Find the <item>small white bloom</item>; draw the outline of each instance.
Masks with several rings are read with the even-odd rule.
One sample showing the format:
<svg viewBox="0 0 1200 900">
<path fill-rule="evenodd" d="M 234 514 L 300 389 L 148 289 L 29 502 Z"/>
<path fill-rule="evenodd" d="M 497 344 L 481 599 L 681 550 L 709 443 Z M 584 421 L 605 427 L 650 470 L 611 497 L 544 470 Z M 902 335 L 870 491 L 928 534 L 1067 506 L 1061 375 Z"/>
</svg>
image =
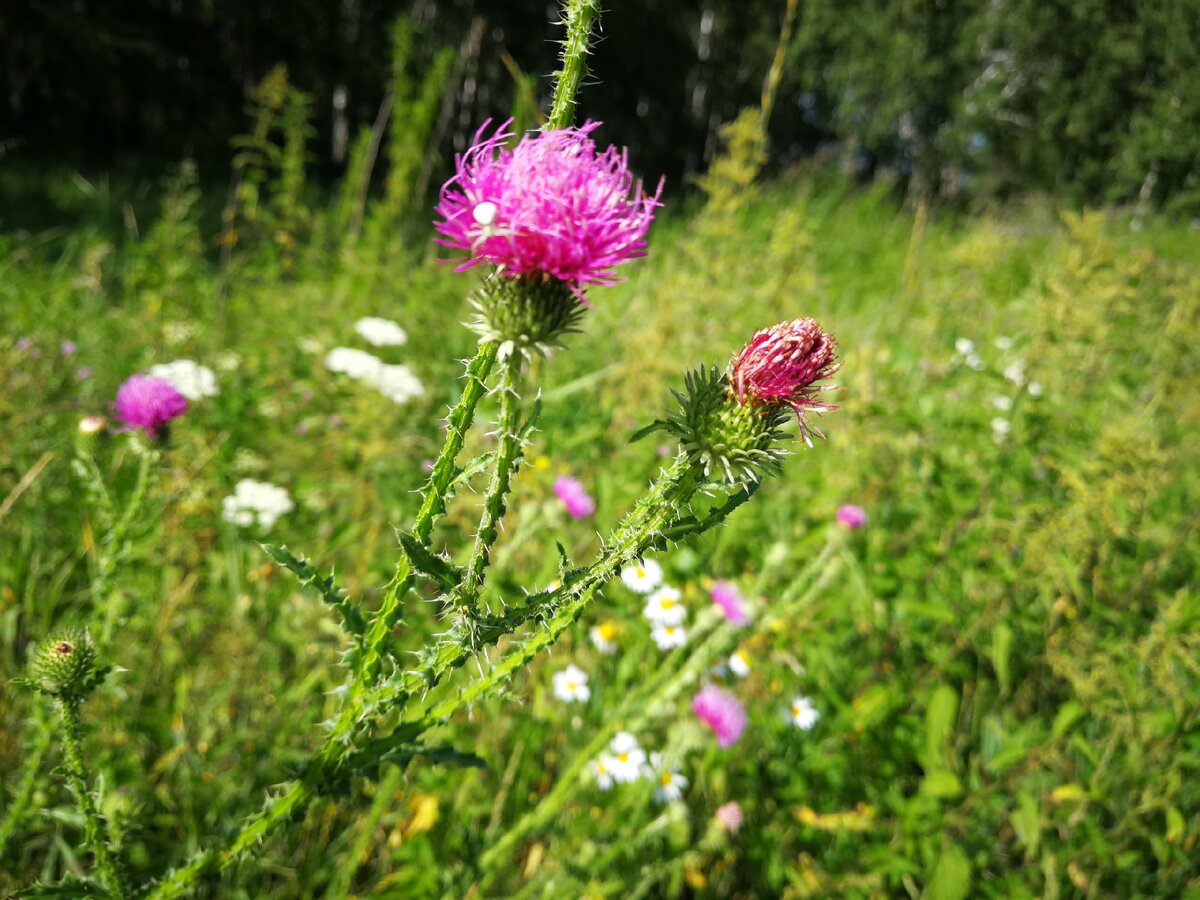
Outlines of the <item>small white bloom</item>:
<svg viewBox="0 0 1200 900">
<path fill-rule="evenodd" d="M 223 351 L 217 356 L 215 361 L 216 367 L 222 371 L 232 371 L 237 369 L 241 362 L 241 356 L 235 351 L 230 349 Z"/>
<path fill-rule="evenodd" d="M 552 676 L 554 697 L 566 703 L 577 702 L 586 702 L 590 697 L 587 674 L 573 665 L 569 665 L 566 669 L 556 673 Z"/>
<path fill-rule="evenodd" d="M 965 358 L 965 362 L 968 367 L 975 371 L 981 371 L 984 367 L 983 360 L 977 355 L 972 353 Z"/>
<path fill-rule="evenodd" d="M 375 317 L 367 317 L 358 320 L 354 327 L 358 334 L 374 346 L 397 346 L 405 344 L 407 340 L 407 334 L 399 324 L 387 319 Z"/>
<path fill-rule="evenodd" d="M 669 585 L 664 585 L 648 596 L 643 613 L 644 617 L 652 623 L 660 625 L 681 625 L 687 617 L 687 608 L 681 603 L 682 593 L 676 588 Z"/>
<path fill-rule="evenodd" d="M 1021 359 L 1016 359 L 1003 369 L 1003 374 L 1006 379 L 1015 384 L 1022 384 L 1025 379 L 1025 362 Z"/>
<path fill-rule="evenodd" d="M 612 787 L 615 781 L 612 768 L 613 758 L 607 754 L 603 754 L 589 763 L 588 767 L 590 773 L 595 780 L 599 788 L 606 791 Z"/>
<path fill-rule="evenodd" d="M 1006 336 L 998 336 L 994 342 L 995 346 L 1002 351 L 1008 351 L 1013 345 L 1013 338 Z"/>
<path fill-rule="evenodd" d="M 391 365 L 384 364 L 380 366 L 372 378 L 364 379 L 389 399 L 398 404 L 403 404 L 412 399 L 424 396 L 425 391 L 422 384 L 409 368 L 401 364 Z"/>
<path fill-rule="evenodd" d="M 650 757 L 650 765 L 653 777 L 657 784 L 654 797 L 657 802 L 665 804 L 678 801 L 682 798 L 683 790 L 687 787 L 688 779 L 680 774 L 672 771 L 665 764 L 663 753 L 653 753 Z"/>
<path fill-rule="evenodd" d="M 325 365 L 332 372 L 343 373 L 357 379 L 373 378 L 384 364 L 376 357 L 364 351 L 353 348 L 338 347 L 330 351 L 325 358 Z"/>
<path fill-rule="evenodd" d="M 1012 399 L 1006 396 L 994 396 L 991 402 L 994 408 L 1000 411 L 1005 412 L 1009 411 L 1013 408 L 1013 403 Z"/>
<path fill-rule="evenodd" d="M 631 590 L 640 594 L 647 594 L 655 590 L 662 582 L 663 573 L 660 565 L 654 559 L 645 559 L 622 569 L 620 576 L 623 583 Z"/>
<path fill-rule="evenodd" d="M 1028 393 L 1033 397 L 1041 397 L 1044 391 L 1042 386 L 1039 382 L 1030 382 L 1027 387 Z"/>
<path fill-rule="evenodd" d="M 300 350 L 311 355 L 317 355 L 322 352 L 323 346 L 320 340 L 310 336 L 299 338 L 296 344 Z"/>
<path fill-rule="evenodd" d="M 619 732 L 610 743 L 611 754 L 608 760 L 608 767 L 614 781 L 621 783 L 630 783 L 639 779 L 644 773 L 647 757 L 635 738 L 629 732 Z"/>
<path fill-rule="evenodd" d="M 224 519 L 236 525 L 247 527 L 257 523 L 263 529 L 270 529 L 280 517 L 294 510 L 294 505 L 286 489 L 267 483 L 260 482 L 250 479 L 243 479 L 236 485 L 234 494 L 225 498 L 222 502 Z"/>
<path fill-rule="evenodd" d="M 955 342 L 955 349 L 957 353 L 963 356 L 968 356 L 974 353 L 975 349 L 975 345 L 972 340 L 965 338 L 958 338 Z"/>
<path fill-rule="evenodd" d="M 1003 417 L 998 416 L 991 419 L 991 425 L 994 435 L 999 436 L 1007 436 L 1011 431 L 1011 424 L 1009 420 Z"/>
<path fill-rule="evenodd" d="M 802 730 L 811 730 L 820 718 L 820 714 L 807 696 L 796 696 L 791 703 L 789 713 L 791 721 L 794 725 Z"/>
<path fill-rule="evenodd" d="M 473 207 L 472 214 L 476 223 L 486 228 L 494 223 L 498 212 L 498 208 L 495 203 L 488 201 L 483 201 Z"/>
<path fill-rule="evenodd" d="M 217 395 L 218 391 L 215 373 L 210 368 L 200 365 L 191 359 L 182 359 L 168 363 L 151 366 L 146 372 L 151 376 L 166 381 L 189 400 L 195 401 Z"/>
<path fill-rule="evenodd" d="M 684 646 L 687 642 L 687 635 L 685 630 L 682 626 L 674 625 L 657 625 L 652 632 L 652 637 L 660 650 L 667 650 Z"/>
<path fill-rule="evenodd" d="M 750 668 L 749 661 L 743 650 L 737 650 L 729 658 L 728 663 L 728 667 L 731 672 L 739 678 L 746 678 L 750 672 Z"/>
<path fill-rule="evenodd" d="M 589 632 L 590 641 L 601 654 L 610 655 L 616 651 L 617 647 L 616 639 L 617 635 L 617 626 L 609 621 L 592 627 Z"/>
</svg>

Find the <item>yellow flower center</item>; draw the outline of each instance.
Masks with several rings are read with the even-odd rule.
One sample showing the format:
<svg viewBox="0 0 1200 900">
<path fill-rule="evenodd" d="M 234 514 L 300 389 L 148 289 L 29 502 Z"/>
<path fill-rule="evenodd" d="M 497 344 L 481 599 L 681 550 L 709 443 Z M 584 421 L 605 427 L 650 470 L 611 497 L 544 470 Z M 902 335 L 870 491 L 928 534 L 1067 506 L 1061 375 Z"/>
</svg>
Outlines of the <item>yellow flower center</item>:
<svg viewBox="0 0 1200 900">
<path fill-rule="evenodd" d="M 664 772 L 661 777 L 661 783 L 665 786 L 670 785 L 673 777 L 672 773 L 668 772 Z"/>
<path fill-rule="evenodd" d="M 598 633 L 603 640 L 608 641 L 615 639 L 616 635 L 616 626 L 610 623 L 606 623 L 599 626 Z"/>
<path fill-rule="evenodd" d="M 618 754 L 617 759 L 622 762 L 627 762 L 629 758 L 629 754 L 630 753 L 627 752 Z"/>
<path fill-rule="evenodd" d="M 661 606 L 664 610 L 668 610 L 672 608 L 678 604 L 675 600 L 668 598 L 663 598 L 661 601 Z"/>
<path fill-rule="evenodd" d="M 635 567 L 635 572 L 638 578 L 646 578 L 646 570 L 640 565 Z"/>
</svg>

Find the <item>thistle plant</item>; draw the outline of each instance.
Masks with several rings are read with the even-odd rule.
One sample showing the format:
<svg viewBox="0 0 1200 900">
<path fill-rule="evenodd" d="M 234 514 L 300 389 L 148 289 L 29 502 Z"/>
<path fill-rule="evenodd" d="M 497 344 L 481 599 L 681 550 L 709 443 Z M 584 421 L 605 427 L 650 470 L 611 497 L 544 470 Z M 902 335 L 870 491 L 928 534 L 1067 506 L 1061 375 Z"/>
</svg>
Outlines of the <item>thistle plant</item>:
<svg viewBox="0 0 1200 900">
<path fill-rule="evenodd" d="M 546 131 L 519 136 L 485 124 L 443 188 L 437 205 L 439 242 L 457 253 L 457 270 L 483 272 L 472 298 L 477 345 L 411 525 L 398 531 L 399 559 L 375 609 L 358 604 L 319 566 L 283 547 L 266 546 L 266 553 L 336 612 L 346 639 L 340 706 L 308 760 L 227 838 L 137 889 L 138 895 L 164 899 L 189 894 L 204 880 L 261 851 L 265 839 L 301 815 L 316 799 L 343 796 L 351 779 L 377 779 L 384 765 L 404 766 L 418 756 L 440 765 L 480 765 L 473 753 L 428 741 L 427 732 L 461 710 L 493 695 L 573 626 L 607 583 L 642 566 L 645 555 L 716 527 L 758 491 L 765 477 L 778 473 L 793 417 L 807 442 L 817 431 L 811 417 L 832 408 L 817 399 L 837 367 L 835 341 L 810 318 L 783 323 L 760 332 L 725 365 L 709 364 L 686 374 L 674 412 L 641 432 L 660 430 L 678 441 L 678 450 L 588 563 L 578 564 L 561 551 L 560 583 L 507 605 L 488 587 L 491 558 L 513 498 L 514 477 L 535 434 L 539 409 L 529 363 L 564 345 L 564 337 L 584 327 L 592 293 L 618 281 L 622 268 L 643 255 L 662 189 L 649 194 L 631 174 L 625 152 L 595 145 L 596 122 L 572 127 L 574 100 L 598 7 L 590 0 L 567 2 L 565 52 Z M 51 636 L 32 653 L 29 683 L 59 706 L 61 743 L 69 781 L 86 823 L 85 841 L 96 861 L 92 888 L 117 898 L 129 894 L 113 844 L 91 796 L 82 762 L 81 709 L 106 674 L 86 629 Z M 697 629 L 697 650 L 655 680 L 659 692 L 639 694 L 627 717 L 636 718 L 690 688 L 719 655 L 728 653 L 738 617 L 714 612 Z M 185 399 L 156 379 L 136 376 L 121 389 L 115 408 L 117 418 L 152 441 L 163 440 L 168 423 L 186 409 Z M 461 555 L 442 554 L 431 542 L 454 494 L 477 474 L 486 477 L 475 534 Z M 444 615 L 444 631 L 424 646 L 406 646 L 397 629 L 417 592 L 434 595 Z M 480 402 L 490 393 L 499 399 L 494 450 L 460 462 Z M 723 744 L 733 744 L 740 732 L 735 701 L 709 693 L 696 696 L 695 707 L 708 712 Z M 519 826 L 484 855 L 485 870 L 499 864 L 528 826 Z M 98 467 L 84 454 L 79 466 L 91 495 L 108 498 Z M 430 693 L 462 670 L 453 691 Z M 155 460 L 153 449 L 139 442 L 146 470 Z M 489 651 L 507 637 L 502 655 Z M 142 476 L 134 502 L 146 492 Z M 119 555 L 104 570 L 110 579 Z M 116 530 L 124 520 L 110 512 Z"/>
</svg>

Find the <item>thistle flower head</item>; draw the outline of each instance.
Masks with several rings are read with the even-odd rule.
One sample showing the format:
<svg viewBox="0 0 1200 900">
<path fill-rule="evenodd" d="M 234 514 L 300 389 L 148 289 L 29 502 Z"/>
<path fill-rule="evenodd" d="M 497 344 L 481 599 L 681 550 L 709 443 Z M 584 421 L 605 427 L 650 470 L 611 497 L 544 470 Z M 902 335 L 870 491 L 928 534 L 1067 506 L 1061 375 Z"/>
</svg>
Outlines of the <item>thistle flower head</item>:
<svg viewBox="0 0 1200 900">
<path fill-rule="evenodd" d="M 836 357 L 837 345 L 832 336 L 824 332 L 814 318 L 804 318 L 781 323 L 759 331 L 735 358 L 731 366 L 730 381 L 740 403 L 770 406 L 786 405 L 795 412 L 805 439 L 811 444 L 810 435 L 814 430 L 806 418 L 806 413 L 819 413 L 835 408 L 819 402 L 818 394 L 830 386 L 816 386 L 816 382 L 832 376 L 841 367 Z"/>
<path fill-rule="evenodd" d="M 132 375 L 120 387 L 113 405 L 114 414 L 125 426 L 126 430 L 141 429 L 152 439 L 159 439 L 169 424 L 188 410 L 188 402 L 181 392 L 164 379 L 143 375 Z"/>
<path fill-rule="evenodd" d="M 56 629 L 33 649 L 29 664 L 30 682 L 39 690 L 52 696 L 68 699 L 85 697 L 100 681 L 107 670 L 98 667 L 96 647 L 87 631 L 76 627 L 64 626 Z"/>
<path fill-rule="evenodd" d="M 746 625 L 749 621 L 745 600 L 736 584 L 722 580 L 718 580 L 711 586 L 710 595 L 713 602 L 719 608 L 726 619 L 731 624 L 738 627 Z"/>
<path fill-rule="evenodd" d="M 629 170 L 627 153 L 614 147 L 599 152 L 590 134 L 601 124 L 590 121 L 581 126 L 524 135 L 511 150 L 507 121 L 485 137 L 489 122 L 477 131 L 473 147 L 457 157 L 455 175 L 443 186 L 437 207 L 439 243 L 469 254 L 456 268 L 461 271 L 478 265 L 493 264 L 504 277 L 535 276 L 560 280 L 579 290 L 589 284 L 609 285 L 617 282 L 616 267 L 646 253 L 646 235 L 662 190 L 648 196 Z"/>
<path fill-rule="evenodd" d="M 737 697 L 710 684 L 695 695 L 692 706 L 693 712 L 713 729 L 719 745 L 723 748 L 728 748 L 739 740 L 747 725 L 747 715 L 744 707 Z"/>
</svg>

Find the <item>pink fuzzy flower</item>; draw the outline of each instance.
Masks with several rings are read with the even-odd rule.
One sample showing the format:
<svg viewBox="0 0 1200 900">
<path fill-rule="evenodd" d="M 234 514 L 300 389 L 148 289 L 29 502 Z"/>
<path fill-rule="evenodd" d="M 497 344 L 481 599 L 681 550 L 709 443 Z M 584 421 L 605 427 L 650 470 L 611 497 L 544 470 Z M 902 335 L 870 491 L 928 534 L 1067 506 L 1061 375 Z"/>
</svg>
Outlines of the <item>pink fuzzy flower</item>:
<svg viewBox="0 0 1200 900">
<path fill-rule="evenodd" d="M 856 505 L 848 504 L 838 508 L 836 515 L 836 519 L 841 526 L 850 530 L 854 530 L 863 527 L 867 521 L 867 515 L 864 509 Z"/>
<path fill-rule="evenodd" d="M 188 407 L 187 400 L 178 390 L 165 380 L 143 375 L 132 375 L 119 388 L 113 407 L 115 415 L 125 426 L 125 430 L 141 428 L 153 439 L 158 439 L 169 423 L 186 412 Z"/>
<path fill-rule="evenodd" d="M 554 492 L 566 507 L 567 511 L 573 518 L 580 519 L 589 517 L 595 512 L 596 506 L 594 499 L 588 494 L 583 485 L 578 479 L 568 476 L 561 476 L 556 479 L 553 488 Z"/>
<path fill-rule="evenodd" d="M 749 622 L 749 617 L 745 608 L 745 601 L 735 584 L 720 579 L 714 583 L 710 591 L 710 595 L 713 601 L 721 610 L 726 619 L 734 626 L 743 626 Z"/>
<path fill-rule="evenodd" d="M 806 318 L 780 323 L 758 332 L 733 361 L 730 379 L 740 403 L 752 402 L 767 405 L 787 405 L 795 412 L 804 438 L 811 446 L 811 433 L 819 434 L 804 417 L 807 412 L 820 413 L 837 408 L 818 402 L 818 394 L 824 390 L 831 390 L 833 386 L 815 386 L 815 382 L 832 376 L 841 367 L 836 358 L 837 344 L 833 337 L 823 331 L 814 319 Z"/>
<path fill-rule="evenodd" d="M 747 726 L 747 715 L 744 707 L 738 698 L 732 694 L 710 685 L 704 688 L 695 695 L 692 705 L 693 712 L 712 728 L 721 747 L 728 748 L 738 741 Z"/>
<path fill-rule="evenodd" d="M 646 254 L 646 236 L 661 190 L 649 196 L 628 169 L 627 153 L 612 146 L 599 154 L 590 134 L 601 124 L 589 121 L 580 127 L 527 134 L 510 150 L 507 121 L 486 138 L 487 123 L 476 133 L 474 146 L 456 158 L 456 174 L 443 186 L 436 211 L 442 218 L 436 223 L 438 243 L 470 254 L 457 267 L 458 272 L 482 264 L 494 264 L 507 277 L 535 275 L 554 277 L 568 283 L 578 292 L 586 284 L 610 285 L 616 282 L 615 267 Z"/>
<path fill-rule="evenodd" d="M 739 804 L 735 801 L 730 801 L 718 807 L 714 814 L 715 821 L 728 833 L 735 833 L 741 827 L 743 820 L 743 815 Z"/>
</svg>

